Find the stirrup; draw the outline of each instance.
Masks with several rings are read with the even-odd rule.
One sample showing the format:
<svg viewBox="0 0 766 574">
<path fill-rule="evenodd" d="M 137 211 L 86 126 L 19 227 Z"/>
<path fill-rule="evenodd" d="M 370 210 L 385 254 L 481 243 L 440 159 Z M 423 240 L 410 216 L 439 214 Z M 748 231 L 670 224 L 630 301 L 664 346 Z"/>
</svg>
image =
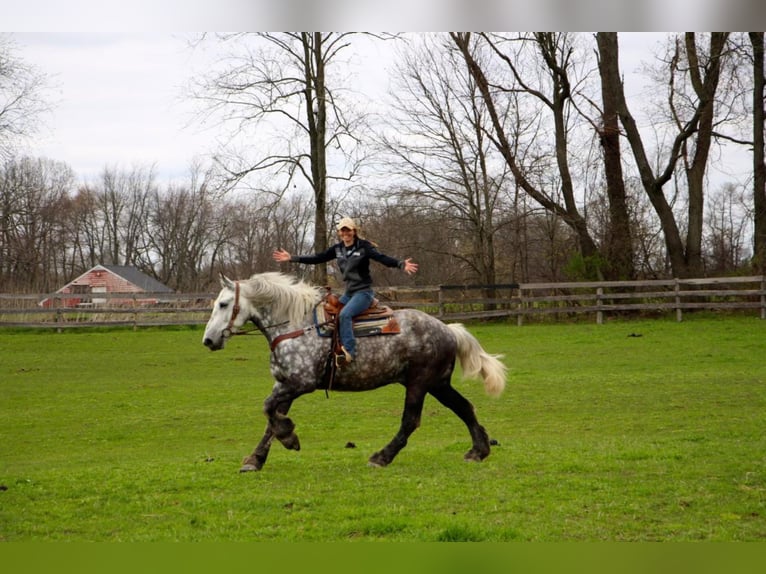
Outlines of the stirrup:
<svg viewBox="0 0 766 574">
<path fill-rule="evenodd" d="M 353 358 L 351 354 L 344 348 L 346 347 L 341 347 L 341 353 L 335 354 L 335 365 L 339 368 L 352 362 Z"/>
</svg>

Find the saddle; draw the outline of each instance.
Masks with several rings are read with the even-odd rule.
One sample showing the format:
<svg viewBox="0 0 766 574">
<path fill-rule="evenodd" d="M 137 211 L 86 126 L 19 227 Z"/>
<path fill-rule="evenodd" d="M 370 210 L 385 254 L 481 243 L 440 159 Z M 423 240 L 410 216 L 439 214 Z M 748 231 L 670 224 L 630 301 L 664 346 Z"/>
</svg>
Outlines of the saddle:
<svg viewBox="0 0 766 574">
<path fill-rule="evenodd" d="M 359 337 L 400 333 L 400 327 L 394 316 L 392 307 L 381 305 L 378 299 L 374 299 L 369 308 L 353 318 L 354 336 Z M 343 307 L 338 297 L 328 289 L 321 305 L 317 307 L 315 319 L 318 327 L 322 327 L 320 331 L 320 336 L 331 336 L 332 331 L 337 331 L 338 320 L 339 314 Z"/>
<path fill-rule="evenodd" d="M 321 303 L 315 307 L 314 314 L 315 329 L 319 336 L 331 338 L 331 347 L 325 365 L 323 380 L 326 396 L 328 396 L 338 369 L 345 364 L 345 356 L 343 352 L 339 334 L 338 321 L 339 314 L 343 307 L 338 298 L 328 287 L 327 292 Z M 397 334 L 401 332 L 400 327 L 390 307 L 381 305 L 375 298 L 369 308 L 353 318 L 352 323 L 355 337 L 360 337 Z"/>
<path fill-rule="evenodd" d="M 335 375 L 335 370 L 343 364 L 345 359 L 339 335 L 338 320 L 340 312 L 343 307 L 338 297 L 327 288 L 327 292 L 321 304 L 315 308 L 315 323 L 317 332 L 319 336 L 331 338 L 331 347 L 327 369 L 328 389 Z M 390 307 L 381 305 L 378 300 L 374 299 L 370 307 L 360 314 L 355 316 L 352 321 L 354 334 L 355 337 L 362 337 L 397 334 L 401 332 L 393 311 Z"/>
</svg>

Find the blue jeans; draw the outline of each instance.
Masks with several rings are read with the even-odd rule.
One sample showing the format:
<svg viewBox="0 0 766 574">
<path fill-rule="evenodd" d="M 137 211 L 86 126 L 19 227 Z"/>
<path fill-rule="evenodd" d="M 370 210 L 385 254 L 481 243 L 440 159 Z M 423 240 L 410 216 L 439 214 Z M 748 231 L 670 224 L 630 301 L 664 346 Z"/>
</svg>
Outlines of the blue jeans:
<svg viewBox="0 0 766 574">
<path fill-rule="evenodd" d="M 353 332 L 353 317 L 365 311 L 372 304 L 374 297 L 374 293 L 372 289 L 358 291 L 352 294 L 344 293 L 339 299 L 340 303 L 344 305 L 339 314 L 339 332 L 341 343 L 353 358 L 356 356 L 356 342 Z"/>
</svg>

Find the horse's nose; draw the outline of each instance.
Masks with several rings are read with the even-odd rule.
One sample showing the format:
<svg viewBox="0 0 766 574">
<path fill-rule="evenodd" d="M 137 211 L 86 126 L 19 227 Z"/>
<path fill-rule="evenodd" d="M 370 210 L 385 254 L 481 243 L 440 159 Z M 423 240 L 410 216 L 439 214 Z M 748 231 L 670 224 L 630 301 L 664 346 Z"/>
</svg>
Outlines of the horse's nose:
<svg viewBox="0 0 766 574">
<path fill-rule="evenodd" d="M 212 339 L 208 337 L 206 337 L 205 339 L 204 337 L 203 343 L 205 346 L 211 349 L 212 349 L 214 344 L 213 343 Z"/>
</svg>

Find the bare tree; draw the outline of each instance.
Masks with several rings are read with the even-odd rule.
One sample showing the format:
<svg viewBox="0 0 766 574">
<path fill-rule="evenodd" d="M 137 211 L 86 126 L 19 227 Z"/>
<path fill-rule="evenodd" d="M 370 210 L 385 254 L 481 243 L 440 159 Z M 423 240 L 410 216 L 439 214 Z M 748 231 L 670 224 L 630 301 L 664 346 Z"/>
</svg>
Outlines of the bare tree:
<svg viewBox="0 0 766 574">
<path fill-rule="evenodd" d="M 44 159 L 22 158 L 6 162 L 0 173 L 0 281 L 5 288 L 15 288 L 29 290 L 49 290 L 56 284 L 69 245 L 65 232 L 66 199 L 75 179 L 71 170 L 66 164 Z"/>
<path fill-rule="evenodd" d="M 13 155 L 18 143 L 34 134 L 37 130 L 42 113 L 48 110 L 48 105 L 44 98 L 44 91 L 46 87 L 46 77 L 34 67 L 25 63 L 18 57 L 14 42 L 5 34 L 0 34 L 0 159 L 7 159 Z"/>
<path fill-rule="evenodd" d="M 606 275 L 613 279 L 631 279 L 635 277 L 634 253 L 625 183 L 623 174 L 618 112 L 619 98 L 616 87 L 610 80 L 615 77 L 615 70 L 619 70 L 617 59 L 618 52 L 615 46 L 609 44 L 618 42 L 616 34 L 608 34 L 598 33 L 596 37 L 599 53 L 599 68 L 601 80 L 602 110 L 602 122 L 599 138 L 603 153 L 604 173 L 609 212 L 609 221 L 606 235 L 602 243 L 607 263 L 611 268 Z"/>
<path fill-rule="evenodd" d="M 301 198 L 296 196 L 285 198 L 278 202 L 268 201 L 263 196 L 252 198 L 248 195 L 229 199 L 216 209 L 220 218 L 226 220 L 225 245 L 219 261 L 226 273 L 238 277 L 247 277 L 254 273 L 272 269 L 274 265 L 272 255 L 275 245 L 279 245 L 294 253 L 301 253 L 311 249 L 311 241 L 307 240 L 306 234 L 313 222 L 313 211 L 310 205 Z"/>
<path fill-rule="evenodd" d="M 393 109 L 380 142 L 388 158 L 387 193 L 395 195 L 403 206 L 435 211 L 448 216 L 447 228 L 454 241 L 450 254 L 472 270 L 472 280 L 487 284 L 496 284 L 495 237 L 507 222 L 500 218 L 503 199 L 508 190 L 509 176 L 508 168 L 486 135 L 490 120 L 475 81 L 461 64 L 463 58 L 446 37 L 427 36 L 419 46 L 410 49 L 403 55 L 392 86 Z M 436 246 L 423 245 L 426 251 Z"/>
<path fill-rule="evenodd" d="M 605 79 L 615 88 L 618 112 L 644 188 L 659 218 L 672 271 L 678 278 L 701 273 L 701 236 L 704 198 L 702 177 L 707 165 L 713 121 L 715 99 L 727 33 L 711 34 L 704 59 L 699 52 L 694 33 L 686 36 L 683 55 L 680 44 L 676 44 L 667 65 L 667 86 L 670 117 L 675 121 L 676 130 L 669 148 L 664 155 L 663 165 L 656 169 L 650 159 L 639 127 L 628 106 L 618 66 L 611 69 Z M 685 243 L 672 206 L 663 188 L 673 177 L 682 157 L 688 160 L 685 166 L 689 189 L 687 238 Z M 599 44 L 602 58 L 616 58 L 618 48 L 616 33 L 601 33 L 610 40 Z M 693 88 L 692 92 L 679 92 L 681 85 L 677 73 L 684 71 Z M 696 135 L 693 154 L 689 154 L 691 140 Z M 686 59 L 687 67 L 681 68 L 682 57 Z"/>
<path fill-rule="evenodd" d="M 109 257 L 113 264 L 134 265 L 148 264 L 146 250 L 148 203 L 156 185 L 154 168 L 135 167 L 129 171 L 121 171 L 111 168 L 104 169 L 102 176 L 100 195 L 105 227 L 108 235 Z"/>
<path fill-rule="evenodd" d="M 697 45 L 700 39 L 697 34 L 689 32 L 684 35 L 684 41 L 689 81 L 693 90 L 695 103 L 686 117 L 699 113 L 699 121 L 696 133 L 682 147 L 689 198 L 688 225 L 686 241 L 686 270 L 689 275 L 701 276 L 703 272 L 702 249 L 703 236 L 705 175 L 707 170 L 715 126 L 716 110 L 716 98 L 719 94 L 720 77 L 722 72 L 728 33 L 714 33 L 709 36 L 707 48 Z M 677 125 L 681 130 L 685 118 L 678 117 Z M 689 150 L 689 144 L 693 140 L 693 149 Z"/>
<path fill-rule="evenodd" d="M 195 291 L 208 286 L 209 278 L 203 271 L 214 268 L 225 241 L 217 205 L 220 199 L 214 189 L 209 185 L 210 173 L 195 165 L 191 169 L 188 182 L 181 185 L 172 185 L 163 191 L 156 189 L 152 194 L 149 221 L 149 247 L 154 261 L 153 272 L 158 279 L 169 286 L 180 290 Z"/>
<path fill-rule="evenodd" d="M 563 220 L 575 232 L 579 250 L 587 267 L 586 274 L 602 277 L 600 252 L 589 231 L 586 219 L 580 212 L 570 168 L 569 129 L 567 121 L 571 111 L 572 86 L 569 71 L 573 62 L 573 52 L 568 35 L 542 33 L 521 39 L 522 49 L 529 45 L 535 47 L 546 74 L 544 85 L 537 87 L 531 85 L 520 66 L 523 61 L 518 53 L 504 51 L 508 43 L 506 38 L 481 33 L 480 38 L 486 46 L 507 68 L 510 75 L 509 85 L 502 86 L 492 82 L 477 55 L 481 48 L 470 33 L 450 33 L 452 40 L 459 49 L 485 103 L 492 123 L 491 139 L 504 158 L 518 186 L 548 212 Z M 525 151 L 519 148 L 518 134 L 508 135 L 497 101 L 506 93 L 524 93 L 536 100 L 537 105 L 550 113 L 553 127 L 554 148 L 553 152 L 556 162 L 556 178 L 552 180 L 552 171 L 543 162 L 544 154 L 531 153 L 525 159 Z M 556 201 L 556 188 L 560 188 L 562 201 Z"/>
<path fill-rule="evenodd" d="M 703 247 L 705 270 L 709 275 L 718 276 L 730 274 L 740 269 L 746 257 L 746 230 L 750 227 L 747 212 L 744 189 L 727 183 L 717 193 L 708 193 L 706 199 L 707 206 L 705 219 L 706 235 L 707 239 Z"/>
<path fill-rule="evenodd" d="M 244 33 L 220 37 L 234 48 L 231 57 L 216 74 L 205 79 L 197 85 L 196 94 L 206 105 L 206 113 L 221 115 L 233 133 L 241 134 L 258 127 L 258 137 L 248 151 L 230 149 L 217 157 L 228 176 L 228 181 L 241 183 L 257 174 L 268 178 L 268 185 L 254 186 L 258 192 L 279 194 L 298 185 L 297 179 L 302 179 L 312 190 L 315 209 L 313 249 L 326 250 L 328 239 L 327 203 L 328 180 L 351 180 L 359 167 L 358 141 L 363 115 L 356 113 L 344 99 L 342 78 L 330 74 L 349 45 L 351 35 L 347 33 Z M 314 266 L 315 280 L 320 283 L 326 282 L 326 266 Z M 273 136 L 268 142 L 265 133 Z"/>
<path fill-rule="evenodd" d="M 394 193 L 394 189 L 385 188 L 378 194 L 369 194 L 354 201 L 354 208 L 349 214 L 360 226 L 364 237 L 380 245 L 389 254 L 402 257 L 418 253 L 420 268 L 415 276 L 403 276 L 400 270 L 376 266 L 374 273 L 376 285 L 406 285 L 475 282 L 476 270 L 454 256 L 458 244 L 468 247 L 464 230 L 458 229 L 452 214 L 437 206 L 429 206 L 427 202 L 404 202 Z M 339 278 L 335 285 L 341 286 L 343 280 Z"/>
<path fill-rule="evenodd" d="M 78 192 L 80 207 L 93 209 L 90 213 L 87 211 L 80 213 L 81 230 L 92 254 L 91 260 L 104 264 L 148 266 L 146 238 L 146 228 L 148 217 L 148 201 L 155 188 L 155 176 L 153 168 L 135 167 L 128 172 L 114 167 L 105 167 L 98 182 L 94 185 L 85 187 Z"/>
<path fill-rule="evenodd" d="M 70 198 L 67 222 L 71 244 L 70 263 L 70 269 L 73 277 L 77 270 L 85 270 L 100 263 L 103 244 L 103 227 L 99 222 L 97 207 L 98 201 L 95 190 L 88 186 L 80 186 Z"/>
</svg>

